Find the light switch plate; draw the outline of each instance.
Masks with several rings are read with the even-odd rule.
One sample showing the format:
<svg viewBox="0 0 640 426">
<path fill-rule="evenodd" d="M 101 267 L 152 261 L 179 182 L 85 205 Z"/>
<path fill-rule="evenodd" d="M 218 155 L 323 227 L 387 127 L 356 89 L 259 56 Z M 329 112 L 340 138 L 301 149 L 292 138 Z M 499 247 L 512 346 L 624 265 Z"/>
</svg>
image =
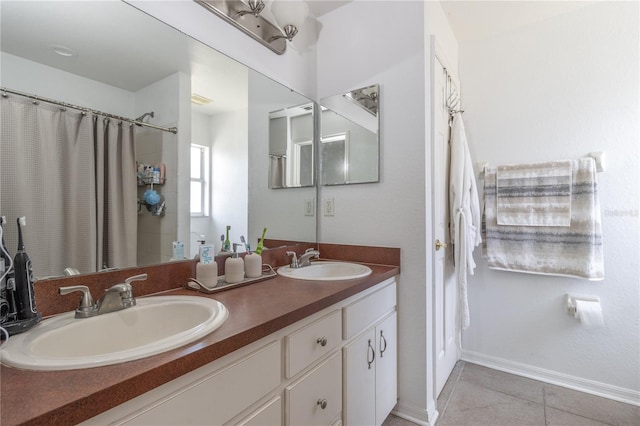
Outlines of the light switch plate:
<svg viewBox="0 0 640 426">
<path fill-rule="evenodd" d="M 334 216 L 335 212 L 334 207 L 334 198 L 330 197 L 323 200 L 323 206 L 324 216 Z"/>
<path fill-rule="evenodd" d="M 315 216 L 314 199 L 305 199 L 304 202 L 304 215 L 307 216 Z"/>
</svg>

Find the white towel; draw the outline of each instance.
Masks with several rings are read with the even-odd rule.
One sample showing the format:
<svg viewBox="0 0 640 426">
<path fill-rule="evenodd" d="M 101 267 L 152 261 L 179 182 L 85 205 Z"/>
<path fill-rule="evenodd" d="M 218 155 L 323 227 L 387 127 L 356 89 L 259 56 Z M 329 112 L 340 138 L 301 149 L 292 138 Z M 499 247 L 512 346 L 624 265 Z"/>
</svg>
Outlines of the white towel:
<svg viewBox="0 0 640 426">
<path fill-rule="evenodd" d="M 571 218 L 571 200 L 572 162 L 568 160 L 541 163 L 500 166 L 496 168 L 497 192 L 497 224 L 502 225 L 527 226 L 570 226 Z"/>
<path fill-rule="evenodd" d="M 478 194 L 475 177 L 461 114 L 457 113 L 454 117 L 451 133 L 451 163 L 449 181 L 451 240 L 454 245 L 454 258 L 458 288 L 458 320 L 463 330 L 470 326 L 470 316 L 467 298 L 467 274 L 473 275 L 476 264 L 473 258 L 473 249 L 481 243 L 481 235 L 480 231 L 481 219 Z"/>
<path fill-rule="evenodd" d="M 496 170 L 485 170 L 485 205 L 483 223 L 485 254 L 490 268 L 499 270 L 575 277 L 601 281 L 604 277 L 604 268 L 601 217 L 597 188 L 595 162 L 591 157 L 572 161 L 571 225 L 567 227 L 543 226 L 506 226 L 498 225 L 496 215 Z"/>
</svg>

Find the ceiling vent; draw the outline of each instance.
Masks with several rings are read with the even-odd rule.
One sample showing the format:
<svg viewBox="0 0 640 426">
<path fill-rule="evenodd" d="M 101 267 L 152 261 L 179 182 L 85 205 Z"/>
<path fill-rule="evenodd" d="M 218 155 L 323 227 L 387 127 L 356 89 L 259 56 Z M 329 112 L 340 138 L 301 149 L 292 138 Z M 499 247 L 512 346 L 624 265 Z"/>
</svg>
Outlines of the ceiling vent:
<svg viewBox="0 0 640 426">
<path fill-rule="evenodd" d="M 205 105 L 210 103 L 214 101 L 213 100 L 197 94 L 193 93 L 191 97 L 192 104 L 193 103 L 199 105 Z"/>
</svg>

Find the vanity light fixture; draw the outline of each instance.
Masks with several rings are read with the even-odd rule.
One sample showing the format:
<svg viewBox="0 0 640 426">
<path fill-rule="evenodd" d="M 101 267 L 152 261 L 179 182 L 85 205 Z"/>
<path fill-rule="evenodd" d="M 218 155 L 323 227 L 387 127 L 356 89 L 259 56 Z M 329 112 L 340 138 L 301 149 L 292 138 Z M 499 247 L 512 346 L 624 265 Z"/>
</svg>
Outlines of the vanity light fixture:
<svg viewBox="0 0 640 426">
<path fill-rule="evenodd" d="M 195 0 L 194 1 L 242 31 L 276 53 L 282 55 L 286 49 L 286 40 L 291 41 L 301 28 L 308 14 L 308 6 L 305 0 L 272 0 L 270 10 L 278 26 L 268 21 L 262 14 L 265 7 L 265 0 Z"/>
<path fill-rule="evenodd" d="M 343 95 L 347 99 L 355 103 L 364 109 L 371 114 L 375 116 L 377 115 L 379 106 L 378 103 L 378 85 L 374 85 L 349 92 Z"/>
<path fill-rule="evenodd" d="M 276 38 L 285 38 L 291 42 L 293 38 L 302 27 L 308 15 L 309 11 L 307 3 L 303 0 L 297 1 L 293 1 L 273 0 L 271 7 L 271 11 L 277 23 L 284 32 L 284 36 L 276 36 Z"/>
</svg>

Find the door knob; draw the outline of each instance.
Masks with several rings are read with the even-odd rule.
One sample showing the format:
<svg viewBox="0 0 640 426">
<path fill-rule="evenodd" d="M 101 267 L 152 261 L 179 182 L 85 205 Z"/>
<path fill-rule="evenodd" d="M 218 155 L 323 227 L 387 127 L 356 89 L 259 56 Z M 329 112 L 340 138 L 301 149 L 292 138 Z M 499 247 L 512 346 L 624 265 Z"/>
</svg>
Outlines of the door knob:
<svg viewBox="0 0 640 426">
<path fill-rule="evenodd" d="M 435 243 L 435 247 L 436 251 L 440 250 L 442 248 L 446 248 L 447 246 L 447 244 L 443 242 L 442 242 L 438 239 L 436 239 Z"/>
</svg>

